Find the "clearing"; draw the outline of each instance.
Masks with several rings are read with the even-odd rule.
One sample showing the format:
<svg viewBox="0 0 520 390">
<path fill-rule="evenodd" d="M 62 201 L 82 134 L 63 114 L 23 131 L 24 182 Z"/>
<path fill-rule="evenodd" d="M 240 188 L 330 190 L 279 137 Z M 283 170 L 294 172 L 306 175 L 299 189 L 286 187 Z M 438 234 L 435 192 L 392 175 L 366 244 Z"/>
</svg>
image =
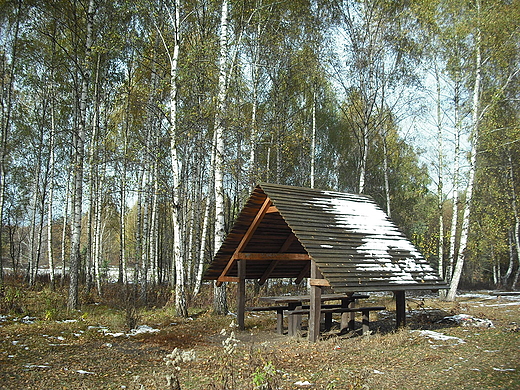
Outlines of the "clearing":
<svg viewBox="0 0 520 390">
<path fill-rule="evenodd" d="M 233 328 L 234 316 L 213 316 L 206 308 L 192 309 L 188 319 L 176 318 L 169 307 L 139 311 L 137 328 L 130 332 L 126 327 L 128 311 L 97 303 L 84 306 L 80 312 L 68 313 L 59 310 L 64 294 L 44 290 L 30 292 L 18 299 L 24 302 L 9 314 L 0 316 L 0 389 L 176 389 L 176 377 L 181 389 L 395 389 L 520 389 L 520 296 L 497 296 L 487 292 L 461 294 L 456 302 L 444 302 L 433 295 L 408 297 L 408 327 L 395 333 L 392 329 L 395 319 L 392 312 L 373 313 L 371 320 L 372 335 L 367 337 L 352 333 L 339 335 L 336 330 L 325 334 L 322 341 L 312 344 L 303 337 L 289 337 L 275 334 L 276 321 L 274 313 L 248 313 L 245 332 L 238 332 Z M 394 306 L 391 295 L 376 294 L 369 299 L 370 304 L 382 305 L 392 310 Z M 177 358 L 173 366 L 165 361 Z"/>
</svg>

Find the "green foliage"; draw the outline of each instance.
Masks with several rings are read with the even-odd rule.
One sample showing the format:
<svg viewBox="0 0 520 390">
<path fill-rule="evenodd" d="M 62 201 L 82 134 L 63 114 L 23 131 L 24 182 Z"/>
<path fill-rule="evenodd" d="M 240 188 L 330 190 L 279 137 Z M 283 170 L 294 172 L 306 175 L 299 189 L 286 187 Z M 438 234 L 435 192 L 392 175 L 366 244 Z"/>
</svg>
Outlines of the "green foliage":
<svg viewBox="0 0 520 390">
<path fill-rule="evenodd" d="M 276 388 L 274 384 L 275 378 L 277 374 L 276 369 L 271 360 L 262 367 L 258 367 L 253 374 L 252 381 L 255 389 L 262 390 L 268 390 Z"/>
<path fill-rule="evenodd" d="M 436 202 L 424 160 L 400 127 L 406 117 L 424 132 L 429 128 L 418 110 L 417 95 L 432 86 L 419 84 L 421 66 L 440 69 L 443 85 L 444 132 L 466 127 L 475 72 L 474 61 L 477 26 L 480 31 L 483 58 L 478 172 L 470 241 L 470 264 L 479 265 L 479 280 L 488 281 L 493 263 L 505 267 L 508 261 L 508 236 L 514 221 L 511 187 L 520 192 L 518 93 L 518 38 L 520 9 L 518 1 L 482 1 L 481 14 L 477 15 L 475 1 L 290 1 L 263 0 L 230 2 L 228 75 L 226 95 L 225 140 L 226 225 L 229 229 L 254 181 L 268 181 L 304 186 L 309 185 L 312 112 L 317 111 L 316 188 L 358 192 L 362 163 L 366 163 L 365 193 L 372 195 L 384 210 L 389 194 L 392 217 L 428 258 L 435 258 L 438 248 Z M 183 227 L 181 245 L 187 259 L 188 283 L 193 282 L 199 256 L 207 261 L 211 253 L 213 212 L 210 217 L 205 248 L 200 249 L 205 205 L 212 204 L 213 190 L 211 167 L 218 77 L 220 2 L 181 1 L 180 51 L 177 80 L 171 80 L 169 57 L 175 34 L 169 13 L 176 11 L 174 1 L 96 1 L 91 48 L 86 50 L 87 15 L 85 3 L 57 1 L 49 2 L 2 2 L 0 15 L 0 128 L 0 162 L 2 170 L 2 259 L 10 258 L 10 267 L 20 270 L 29 256 L 47 263 L 47 253 L 27 253 L 45 247 L 42 232 L 48 222 L 54 225 L 52 246 L 56 255 L 65 244 L 65 262 L 70 258 L 68 220 L 63 243 L 61 237 L 71 169 L 79 162 L 71 160 L 80 123 L 86 125 L 83 189 L 90 213 L 82 219 L 84 267 L 92 257 L 95 234 L 99 232 L 103 271 L 125 259 L 129 268 L 137 265 L 154 277 L 153 283 L 170 282 L 172 254 L 171 209 L 179 208 Z M 174 135 L 180 158 L 180 204 L 173 205 L 169 125 L 170 94 L 172 82 L 178 83 L 178 134 Z M 16 293 L 6 291 L 5 307 L 24 307 Z M 46 221 L 51 200 L 56 220 Z M 453 105 L 457 105 L 459 123 L 454 124 Z M 86 104 L 84 117 L 79 114 L 83 97 Z M 60 316 L 49 307 L 48 318 Z M 94 212 L 102 217 L 96 228 Z M 54 166 L 50 166 L 51 150 L 55 156 Z M 385 188 L 385 172 L 390 186 Z"/>
<path fill-rule="evenodd" d="M 2 286 L 0 298 L 0 312 L 7 314 L 20 314 L 24 313 L 24 306 L 23 299 L 25 295 L 23 291 L 20 287 L 16 286 Z"/>
</svg>

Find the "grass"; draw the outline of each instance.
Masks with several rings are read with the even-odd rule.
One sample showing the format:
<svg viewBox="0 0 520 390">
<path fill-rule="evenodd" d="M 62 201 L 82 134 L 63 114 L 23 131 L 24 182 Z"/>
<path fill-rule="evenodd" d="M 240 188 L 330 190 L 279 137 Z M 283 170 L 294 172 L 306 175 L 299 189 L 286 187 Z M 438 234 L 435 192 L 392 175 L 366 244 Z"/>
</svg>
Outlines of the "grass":
<svg viewBox="0 0 520 390">
<path fill-rule="evenodd" d="M 250 315 L 246 320 L 246 332 L 236 332 L 237 348 L 230 354 L 224 352 L 222 342 L 231 336 L 233 316 L 212 316 L 207 300 L 201 298 L 190 310 L 190 318 L 176 318 L 172 307 L 140 308 L 137 313 L 138 324 L 146 324 L 161 331 L 135 336 L 115 337 L 103 334 L 99 327 L 106 327 L 112 332 L 128 332 L 128 311 L 113 298 L 84 305 L 80 311 L 68 312 L 65 308 L 66 293 L 45 288 L 30 290 L 19 288 L 19 294 L 13 286 L 9 302 L 3 301 L 0 314 L 7 316 L 0 320 L 0 389 L 149 389 L 166 388 L 166 376 L 178 377 L 181 389 L 298 389 L 297 383 L 311 383 L 306 388 L 327 389 L 520 389 L 520 333 L 515 323 L 520 317 L 520 305 L 506 305 L 512 301 L 488 299 L 484 296 L 464 297 L 453 303 L 419 297 L 407 299 L 409 312 L 408 327 L 397 332 L 392 330 L 393 315 L 374 315 L 371 320 L 372 335 L 368 337 L 332 332 L 325 335 L 322 341 L 310 345 L 305 338 L 281 336 L 275 333 L 275 316 L 271 313 Z M 438 322 L 445 316 L 461 313 L 492 320 L 495 325 L 491 328 L 468 327 Z M 196 360 L 179 364 L 179 370 L 166 365 L 163 359 L 175 349 L 195 351 Z M 458 339 L 439 341 L 421 335 L 420 329 L 432 330 Z M 370 298 L 370 303 L 393 308 L 391 296 Z M 26 315 L 33 318 L 21 321 Z"/>
</svg>

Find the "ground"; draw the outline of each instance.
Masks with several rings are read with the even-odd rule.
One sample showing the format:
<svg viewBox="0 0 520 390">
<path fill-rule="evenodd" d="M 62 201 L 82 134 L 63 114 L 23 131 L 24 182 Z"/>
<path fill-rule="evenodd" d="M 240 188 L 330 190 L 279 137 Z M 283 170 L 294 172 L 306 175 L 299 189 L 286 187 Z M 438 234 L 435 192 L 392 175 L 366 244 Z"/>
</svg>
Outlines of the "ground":
<svg viewBox="0 0 520 390">
<path fill-rule="evenodd" d="M 0 317 L 0 389 L 301 389 L 520 389 L 520 332 L 517 324 L 520 320 L 520 297 L 498 297 L 487 292 L 461 295 L 455 303 L 442 301 L 432 296 L 417 296 L 408 298 L 408 327 L 397 332 L 393 330 L 392 296 L 373 296 L 370 303 L 386 306 L 390 311 L 372 314 L 370 336 L 361 336 L 356 333 L 339 334 L 337 330 L 324 334 L 322 341 L 310 344 L 305 337 L 292 337 L 275 334 L 276 320 L 272 313 L 252 313 L 246 320 L 246 331 L 240 332 L 234 329 L 234 316 L 217 316 L 202 308 L 192 311 L 187 319 L 176 318 L 169 309 L 141 310 L 138 322 L 141 332 L 125 330 L 124 313 L 120 310 L 92 304 L 60 318 L 52 312 L 52 293 L 43 291 L 48 308 L 40 311 L 41 317 L 12 313 Z M 181 356 L 175 366 L 167 365 L 166 360 L 174 360 L 174 356 Z M 444 318 L 459 314 L 451 320 Z M 169 355 L 177 348 L 176 355 Z"/>
</svg>

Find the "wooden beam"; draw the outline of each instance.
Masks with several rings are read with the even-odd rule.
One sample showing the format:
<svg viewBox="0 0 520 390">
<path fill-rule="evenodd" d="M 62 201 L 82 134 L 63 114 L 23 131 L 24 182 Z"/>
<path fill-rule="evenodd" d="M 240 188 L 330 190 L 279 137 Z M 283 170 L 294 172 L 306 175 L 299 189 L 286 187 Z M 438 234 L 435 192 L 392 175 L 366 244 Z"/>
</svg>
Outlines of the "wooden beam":
<svg viewBox="0 0 520 390">
<path fill-rule="evenodd" d="M 304 278 L 308 275 L 310 267 L 310 262 L 311 264 L 310 260 L 302 270 L 299 275 L 295 280 L 295 284 L 299 284 L 303 279 Z"/>
<path fill-rule="evenodd" d="M 217 280 L 217 285 L 220 285 L 225 282 L 232 282 L 237 283 L 239 282 L 239 278 L 238 277 L 224 276 L 220 276 Z"/>
<path fill-rule="evenodd" d="M 266 213 L 275 213 L 280 211 L 275 207 L 277 206 L 271 205 L 268 209 Z"/>
<path fill-rule="evenodd" d="M 262 261 L 303 261 L 310 260 L 309 254 L 291 253 L 249 253 L 241 252 L 236 255 L 235 260 Z"/>
<path fill-rule="evenodd" d="M 328 280 L 324 279 L 317 279 L 311 278 L 309 281 L 310 286 L 326 287 L 330 287 L 330 284 Z"/>
<path fill-rule="evenodd" d="M 263 203 L 252 222 L 248 228 L 248 229 L 242 238 L 234 252 L 223 271 L 218 279 L 217 284 L 218 288 L 222 283 L 221 278 L 226 276 L 229 270 L 237 259 L 237 255 L 242 251 L 250 240 L 253 234 L 262 220 L 271 204 L 273 202 L 267 196 Z"/>
<path fill-rule="evenodd" d="M 265 282 L 269 277 L 276 267 L 279 261 L 272 261 L 264 272 L 262 276 L 259 281 L 259 285 L 263 285 Z M 292 231 L 291 232 L 278 252 L 281 253 L 285 252 L 296 238 L 296 237 Z M 270 206 L 273 207 L 275 206 Z"/>
</svg>

